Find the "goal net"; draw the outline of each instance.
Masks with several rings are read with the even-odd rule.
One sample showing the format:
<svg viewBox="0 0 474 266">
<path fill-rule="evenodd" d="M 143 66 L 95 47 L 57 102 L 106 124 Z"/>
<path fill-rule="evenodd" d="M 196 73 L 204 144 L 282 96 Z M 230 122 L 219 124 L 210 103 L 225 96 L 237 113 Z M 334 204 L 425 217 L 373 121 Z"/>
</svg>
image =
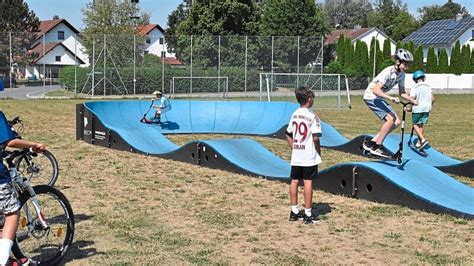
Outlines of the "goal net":
<svg viewBox="0 0 474 266">
<path fill-rule="evenodd" d="M 170 86 L 171 90 L 171 95 L 175 97 L 180 95 L 185 96 L 196 96 L 207 97 L 212 96 L 227 97 L 228 93 L 228 77 L 224 76 L 216 77 L 218 76 L 213 77 L 209 76 L 210 77 L 172 77 Z"/>
<path fill-rule="evenodd" d="M 346 76 L 342 74 L 324 74 L 302 73 L 260 73 L 260 99 L 271 101 L 273 99 L 280 97 L 288 97 L 293 96 L 296 88 L 303 86 L 311 88 L 315 94 L 314 108 L 351 108 L 348 80 Z"/>
</svg>

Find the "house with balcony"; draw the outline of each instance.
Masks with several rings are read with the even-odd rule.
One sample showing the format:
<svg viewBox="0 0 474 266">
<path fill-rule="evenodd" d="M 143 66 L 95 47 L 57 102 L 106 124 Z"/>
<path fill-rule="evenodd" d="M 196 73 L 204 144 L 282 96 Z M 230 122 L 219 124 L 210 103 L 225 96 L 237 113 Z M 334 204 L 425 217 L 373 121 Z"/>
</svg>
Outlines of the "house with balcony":
<svg viewBox="0 0 474 266">
<path fill-rule="evenodd" d="M 32 33 L 34 37 L 28 53 L 32 59 L 29 65 L 18 68 L 19 76 L 30 79 L 34 78 L 57 78 L 62 67 L 72 65 L 77 65 L 83 67 L 89 66 L 89 60 L 85 48 L 81 43 L 78 30 L 65 19 L 54 19 L 40 22 L 39 31 Z"/>
</svg>

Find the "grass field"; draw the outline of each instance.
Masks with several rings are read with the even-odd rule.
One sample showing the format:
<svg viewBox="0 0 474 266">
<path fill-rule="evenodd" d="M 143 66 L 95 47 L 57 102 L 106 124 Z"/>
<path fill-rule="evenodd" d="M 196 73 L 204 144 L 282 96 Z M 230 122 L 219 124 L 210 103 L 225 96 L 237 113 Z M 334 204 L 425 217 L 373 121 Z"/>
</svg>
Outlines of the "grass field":
<svg viewBox="0 0 474 266">
<path fill-rule="evenodd" d="M 9 118 L 20 114 L 27 126 L 23 138 L 44 142 L 56 156 L 61 167 L 57 186 L 70 200 L 76 217 L 76 232 L 74 242 L 64 262 L 74 265 L 112 264 L 117 265 L 132 264 L 345 264 L 474 264 L 474 222 L 446 215 L 437 215 L 397 206 L 381 204 L 333 195 L 317 190 L 314 194 L 315 207 L 325 213 L 320 224 L 310 226 L 287 222 L 289 211 L 288 184 L 270 181 L 197 166 L 98 147 L 75 140 L 75 105 L 80 100 L 50 100 L 24 101 L 2 100 L 0 108 Z M 447 155 L 463 160 L 474 158 L 474 95 L 438 95 L 426 134 L 432 145 Z M 363 104 L 361 98 L 354 97 L 352 110 L 319 110 L 320 117 L 334 126 L 347 137 L 351 138 L 363 133 L 374 133 L 379 125 L 375 117 Z M 323 149 L 323 169 L 341 162 L 365 160 L 359 156 Z M 254 137 L 271 151 L 285 159 L 289 159 L 289 148 L 283 140 Z M 185 135 L 170 138 L 181 145 L 193 139 L 226 138 L 231 136 Z M 465 177 L 453 176 L 462 182 L 474 187 L 474 180 Z"/>
</svg>

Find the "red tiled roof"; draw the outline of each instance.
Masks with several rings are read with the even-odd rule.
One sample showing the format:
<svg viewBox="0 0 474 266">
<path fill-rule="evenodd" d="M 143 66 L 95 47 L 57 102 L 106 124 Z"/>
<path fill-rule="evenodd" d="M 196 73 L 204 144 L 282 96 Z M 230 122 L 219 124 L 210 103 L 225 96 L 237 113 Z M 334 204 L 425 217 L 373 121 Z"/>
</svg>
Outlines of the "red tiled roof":
<svg viewBox="0 0 474 266">
<path fill-rule="evenodd" d="M 54 20 L 49 20 L 41 21 L 38 30 L 41 33 L 47 33 L 61 23 L 65 23 L 68 27 L 76 33 L 79 33 L 79 31 L 70 24 L 67 20 L 63 19 L 52 19 Z"/>
<path fill-rule="evenodd" d="M 163 33 L 164 33 L 164 31 L 162 27 L 158 24 L 148 24 L 144 25 L 140 25 L 138 28 L 138 33 L 140 36 L 144 36 L 146 35 L 154 29 L 156 28 Z"/>
<path fill-rule="evenodd" d="M 42 43 L 38 43 L 35 47 L 29 50 L 28 51 L 29 54 L 37 54 L 38 56 L 34 58 L 34 60 L 30 63 L 33 64 L 34 64 L 43 57 L 55 48 L 60 45 L 62 46 L 68 51 L 74 55 L 68 48 L 61 43 L 59 42 L 51 42 L 49 43 L 45 43 L 44 48 L 43 50 L 43 46 Z M 80 58 L 76 58 L 79 60 L 84 63 Z M 44 54 L 43 52 L 44 50 Z"/>
<path fill-rule="evenodd" d="M 349 39 L 353 40 L 359 38 L 360 36 L 375 28 L 361 28 L 359 29 L 348 29 L 338 30 L 331 32 L 331 34 L 326 35 L 326 43 L 329 44 L 336 43 L 342 33 L 345 37 L 351 38 Z"/>
<path fill-rule="evenodd" d="M 164 63 L 168 65 L 183 65 L 183 63 L 177 59 L 173 57 L 165 57 L 164 59 Z"/>
</svg>

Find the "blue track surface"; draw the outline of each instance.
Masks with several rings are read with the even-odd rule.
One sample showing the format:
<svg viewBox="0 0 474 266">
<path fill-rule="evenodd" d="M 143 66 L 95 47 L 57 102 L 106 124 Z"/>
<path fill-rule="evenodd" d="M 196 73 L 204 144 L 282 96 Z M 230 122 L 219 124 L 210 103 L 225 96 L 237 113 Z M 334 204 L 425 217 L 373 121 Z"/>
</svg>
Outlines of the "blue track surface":
<svg viewBox="0 0 474 266">
<path fill-rule="evenodd" d="M 286 126 L 293 111 L 298 108 L 297 104 L 284 102 L 230 102 L 208 101 L 186 101 L 172 100 L 172 110 L 161 117 L 164 125 L 144 124 L 138 121 L 149 108 L 149 101 L 131 101 L 89 102 L 84 104 L 107 128 L 117 133 L 127 143 L 136 150 L 149 154 L 160 155 L 179 153 L 181 148 L 166 138 L 164 134 L 209 133 L 232 134 L 273 135 Z M 443 166 L 464 163 L 448 157 L 431 148 L 427 149 L 429 156 L 425 158 L 412 151 L 409 147 L 405 147 L 404 159 L 408 159 L 402 169 L 393 163 L 381 162 L 351 163 L 351 165 L 369 168 L 378 173 L 385 180 L 392 183 L 416 197 L 437 206 L 472 216 L 474 203 L 474 189 L 463 184 L 450 177 L 432 166 Z M 290 171 L 290 167 L 288 163 L 270 152 L 257 142 L 249 139 L 226 139 L 224 140 L 205 140 L 201 141 L 214 149 L 218 155 L 222 157 L 244 173 L 273 178 L 287 181 Z M 331 148 L 346 145 L 349 141 L 330 125 L 323 122 L 323 136 L 321 140 L 323 146 Z M 398 147 L 399 136 L 391 134 L 386 141 L 386 146 L 394 152 Z"/>
</svg>

